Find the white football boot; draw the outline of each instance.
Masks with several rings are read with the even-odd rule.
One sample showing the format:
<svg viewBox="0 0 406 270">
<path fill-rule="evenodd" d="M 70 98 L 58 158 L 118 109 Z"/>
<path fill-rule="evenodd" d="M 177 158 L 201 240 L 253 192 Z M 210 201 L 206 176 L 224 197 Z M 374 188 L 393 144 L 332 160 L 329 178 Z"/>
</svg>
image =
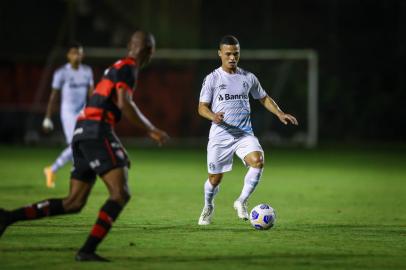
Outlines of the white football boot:
<svg viewBox="0 0 406 270">
<path fill-rule="evenodd" d="M 237 214 L 240 219 L 247 220 L 249 219 L 249 216 L 247 208 L 247 202 L 241 202 L 240 200 L 236 200 L 234 203 L 234 208 L 237 212 Z"/>
<path fill-rule="evenodd" d="M 211 223 L 211 219 L 214 211 L 214 206 L 205 206 L 203 209 L 198 222 L 198 225 L 209 225 Z"/>
</svg>

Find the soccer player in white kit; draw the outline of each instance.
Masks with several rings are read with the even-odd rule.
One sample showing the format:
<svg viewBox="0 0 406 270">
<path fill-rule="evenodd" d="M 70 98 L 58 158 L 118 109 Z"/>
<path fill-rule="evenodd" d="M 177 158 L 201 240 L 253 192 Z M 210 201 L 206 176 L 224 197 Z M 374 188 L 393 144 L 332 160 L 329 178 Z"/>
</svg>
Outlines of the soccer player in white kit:
<svg viewBox="0 0 406 270">
<path fill-rule="evenodd" d="M 233 203 L 239 219 L 248 220 L 247 201 L 260 180 L 263 171 L 264 161 L 264 155 L 263 150 L 253 132 L 250 119 L 250 110 L 249 95 L 259 100 L 266 109 L 276 115 L 283 124 L 299 125 L 295 117 L 282 111 L 271 97 L 267 95 L 254 74 L 237 67 L 240 56 L 240 48 L 238 40 L 234 36 L 228 35 L 221 39 L 218 54 L 221 59 L 222 64 L 205 78 L 201 90 L 198 111 L 200 116 L 212 121 L 207 149 L 208 178 L 204 185 L 204 193 L 205 203 L 198 222 L 199 225 L 210 225 L 214 210 L 213 200 L 218 191 L 224 173 L 232 170 L 233 158 L 235 153 L 249 169 L 245 176 L 243 188 L 239 198 Z"/>
<path fill-rule="evenodd" d="M 84 107 L 88 96 L 93 90 L 94 82 L 92 69 L 88 66 L 81 63 L 83 58 L 83 47 L 78 43 L 72 43 L 68 49 L 67 56 L 68 62 L 56 70 L 53 75 L 52 86 L 52 91 L 49 100 L 45 117 L 42 125 L 45 132 L 51 132 L 54 127 L 51 119 L 52 113 L 60 96 L 61 99 L 60 115 L 64 133 L 68 146 L 64 149 L 51 166 L 44 168 L 44 172 L 46 179 L 46 184 L 49 189 L 55 187 L 56 174 L 57 170 L 64 166 L 67 162 L 72 160 L 72 151 L 70 146 L 77 117 L 80 112 Z"/>
</svg>

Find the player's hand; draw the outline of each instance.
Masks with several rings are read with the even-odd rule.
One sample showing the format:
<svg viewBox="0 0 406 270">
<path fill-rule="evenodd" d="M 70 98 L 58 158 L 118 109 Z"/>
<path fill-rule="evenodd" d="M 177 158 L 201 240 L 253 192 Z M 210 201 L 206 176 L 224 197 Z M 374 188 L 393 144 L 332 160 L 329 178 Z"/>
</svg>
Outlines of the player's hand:
<svg viewBox="0 0 406 270">
<path fill-rule="evenodd" d="M 216 124 L 220 124 L 224 119 L 224 112 L 218 112 L 214 114 L 214 117 L 212 121 Z"/>
<path fill-rule="evenodd" d="M 52 131 L 54 128 L 53 123 L 51 119 L 47 117 L 45 117 L 42 123 L 42 127 L 44 131 L 44 132 L 48 133 Z"/>
<path fill-rule="evenodd" d="M 280 121 L 286 125 L 290 122 L 292 124 L 297 126 L 298 124 L 298 123 L 297 119 L 293 116 L 292 115 L 281 112 L 281 113 L 277 115 Z"/>
<path fill-rule="evenodd" d="M 159 146 L 162 146 L 169 138 L 168 134 L 164 131 L 156 128 L 154 128 L 148 132 L 149 137 L 158 143 Z"/>
</svg>

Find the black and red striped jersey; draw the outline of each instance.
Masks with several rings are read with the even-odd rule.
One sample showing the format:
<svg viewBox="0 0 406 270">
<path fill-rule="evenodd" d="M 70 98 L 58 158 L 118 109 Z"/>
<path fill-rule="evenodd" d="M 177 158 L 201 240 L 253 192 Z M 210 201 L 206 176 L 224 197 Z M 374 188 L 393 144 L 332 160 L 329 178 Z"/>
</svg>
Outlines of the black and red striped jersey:
<svg viewBox="0 0 406 270">
<path fill-rule="evenodd" d="M 117 98 L 117 92 L 119 88 L 121 88 L 132 93 L 135 87 L 138 73 L 138 67 L 135 59 L 131 58 L 123 58 L 115 63 L 106 70 L 101 80 L 96 86 L 85 107 L 78 116 L 76 126 L 75 128 L 73 141 L 90 138 L 97 138 L 103 130 L 112 130 L 115 124 L 121 120 L 121 110 L 116 106 Z"/>
</svg>

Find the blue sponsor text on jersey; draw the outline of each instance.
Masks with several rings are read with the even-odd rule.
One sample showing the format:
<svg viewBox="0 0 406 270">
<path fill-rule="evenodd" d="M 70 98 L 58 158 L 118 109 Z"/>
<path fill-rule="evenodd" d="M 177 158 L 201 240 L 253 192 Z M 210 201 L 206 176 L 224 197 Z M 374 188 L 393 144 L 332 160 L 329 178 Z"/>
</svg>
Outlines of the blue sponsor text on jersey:
<svg viewBox="0 0 406 270">
<path fill-rule="evenodd" d="M 223 94 L 225 95 L 220 94 L 218 95 L 218 99 L 219 101 L 228 100 L 248 100 L 249 98 L 250 97 L 246 94 Z"/>
</svg>

